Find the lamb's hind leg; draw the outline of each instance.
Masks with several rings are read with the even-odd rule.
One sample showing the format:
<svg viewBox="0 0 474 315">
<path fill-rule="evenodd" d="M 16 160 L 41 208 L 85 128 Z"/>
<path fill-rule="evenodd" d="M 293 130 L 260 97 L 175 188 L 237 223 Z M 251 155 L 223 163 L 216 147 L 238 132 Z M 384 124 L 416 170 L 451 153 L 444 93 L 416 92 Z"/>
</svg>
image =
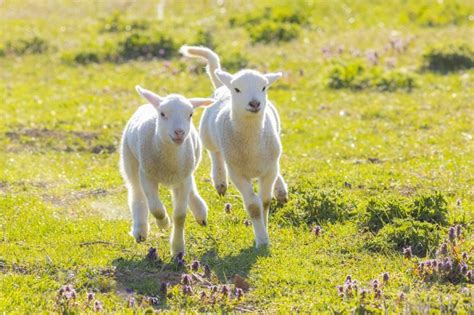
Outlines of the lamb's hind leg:
<svg viewBox="0 0 474 315">
<path fill-rule="evenodd" d="M 195 183 L 194 176 L 191 176 L 192 185 L 191 190 L 189 197 L 189 207 L 192 213 L 198 224 L 205 226 L 207 225 L 208 208 L 205 202 L 201 197 L 198 192 L 197 187 Z"/>
<path fill-rule="evenodd" d="M 149 176 L 142 170 L 140 170 L 140 180 L 141 186 L 147 201 L 148 208 L 156 220 L 158 227 L 165 229 L 169 227 L 170 221 L 165 208 L 158 196 L 158 183 L 153 177 Z"/>
<path fill-rule="evenodd" d="M 272 191 L 274 188 L 275 182 L 277 178 L 278 171 L 277 167 L 273 167 L 263 176 L 259 178 L 259 185 L 260 187 L 259 194 L 263 204 L 263 214 L 265 226 L 268 230 L 268 218 L 272 195 Z"/>
<path fill-rule="evenodd" d="M 225 163 L 223 157 L 221 153 L 217 151 L 213 152 L 209 151 L 209 153 L 212 163 L 211 177 L 212 177 L 213 184 L 217 191 L 219 195 L 223 196 L 226 192 L 228 184 L 227 181 L 227 173 Z"/>
<path fill-rule="evenodd" d="M 146 202 L 139 180 L 138 162 L 128 149 L 125 146 L 122 150 L 121 163 L 121 167 L 123 176 L 126 181 L 128 192 L 128 202 L 132 215 L 132 221 L 133 219 L 131 234 L 136 240 L 138 243 L 146 240 L 149 231 L 148 220 L 148 214 Z"/>
<path fill-rule="evenodd" d="M 287 185 L 279 171 L 278 172 L 276 181 L 274 185 L 273 192 L 274 197 L 276 198 L 279 203 L 286 203 L 288 200 L 288 190 Z"/>
</svg>

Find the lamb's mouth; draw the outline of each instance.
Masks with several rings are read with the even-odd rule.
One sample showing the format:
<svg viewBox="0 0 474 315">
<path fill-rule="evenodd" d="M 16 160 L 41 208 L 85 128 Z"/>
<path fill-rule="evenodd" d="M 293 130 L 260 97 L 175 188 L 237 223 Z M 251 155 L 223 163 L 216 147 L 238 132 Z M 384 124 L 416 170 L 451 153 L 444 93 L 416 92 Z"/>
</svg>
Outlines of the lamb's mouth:
<svg viewBox="0 0 474 315">
<path fill-rule="evenodd" d="M 260 110 L 260 108 L 247 108 L 246 110 L 252 113 L 258 113 Z"/>
<path fill-rule="evenodd" d="M 171 137 L 171 139 L 174 143 L 179 145 L 183 143 L 184 143 L 185 139 L 186 138 L 175 138 Z"/>
</svg>

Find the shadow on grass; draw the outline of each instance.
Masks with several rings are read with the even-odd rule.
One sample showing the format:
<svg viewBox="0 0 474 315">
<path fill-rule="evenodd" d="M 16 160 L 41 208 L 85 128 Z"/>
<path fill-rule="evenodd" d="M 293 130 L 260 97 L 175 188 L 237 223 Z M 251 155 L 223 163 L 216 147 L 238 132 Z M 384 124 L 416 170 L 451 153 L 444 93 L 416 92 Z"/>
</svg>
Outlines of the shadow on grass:
<svg viewBox="0 0 474 315">
<path fill-rule="evenodd" d="M 253 246 L 242 250 L 238 253 L 234 255 L 230 255 L 222 257 L 219 257 L 217 253 L 214 249 L 208 251 L 201 257 L 201 262 L 209 265 L 218 278 L 221 283 L 227 283 L 237 274 L 243 277 L 247 277 L 252 266 L 259 257 L 265 257 L 270 255 L 270 250 L 265 247 L 257 249 Z"/>
</svg>

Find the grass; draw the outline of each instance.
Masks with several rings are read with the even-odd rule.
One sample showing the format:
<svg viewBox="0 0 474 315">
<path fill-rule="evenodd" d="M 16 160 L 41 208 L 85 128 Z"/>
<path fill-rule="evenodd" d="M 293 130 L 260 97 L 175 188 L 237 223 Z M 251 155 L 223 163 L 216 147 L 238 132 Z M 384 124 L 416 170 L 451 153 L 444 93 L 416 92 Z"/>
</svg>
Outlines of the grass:
<svg viewBox="0 0 474 315">
<path fill-rule="evenodd" d="M 417 263 L 434 258 L 451 225 L 462 224 L 465 236 L 454 246 L 456 254 L 473 252 L 472 231 L 474 218 L 473 69 L 466 66 L 447 71 L 432 71 L 424 65 L 427 51 L 450 51 L 452 45 L 472 45 L 468 39 L 474 37 L 471 2 L 386 1 L 312 2 L 278 2 L 278 9 L 268 11 L 276 2 L 262 1 L 257 4 L 228 1 L 221 5 L 208 1 L 191 4 L 167 1 L 162 20 L 157 20 L 155 3 L 115 1 L 79 2 L 37 2 L 24 0 L 1 3 L 0 54 L 0 147 L 0 311 L 8 313 L 93 312 L 95 301 L 87 302 L 87 292 L 93 292 L 105 312 L 132 313 L 148 310 L 230 312 L 397 313 L 426 311 L 469 313 L 472 309 L 473 286 L 464 275 L 454 283 L 443 278 L 418 274 Z M 186 225 L 187 254 L 185 267 L 178 267 L 169 254 L 168 231 L 159 231 L 154 224 L 148 241 L 137 245 L 129 234 L 130 218 L 126 203 L 126 192 L 118 170 L 118 145 L 125 122 L 142 102 L 132 86 L 138 84 L 162 94 L 177 92 L 190 97 L 210 95 L 211 85 L 200 64 L 179 59 L 172 47 L 195 42 L 212 43 L 232 72 L 242 64 L 263 71 L 285 71 L 285 76 L 270 89 L 269 95 L 279 109 L 283 125 L 281 170 L 290 187 L 290 203 L 272 206 L 270 225 L 271 246 L 267 251 L 254 249 L 252 228 L 244 224 L 246 217 L 238 191 L 232 186 L 225 197 L 218 197 L 209 181 L 209 160 L 205 154 L 196 175 L 199 190 L 211 209 L 208 227 L 202 228 L 189 216 Z M 140 47 L 158 43 L 153 33 L 174 39 L 168 60 L 144 54 L 132 44 L 133 60 L 101 60 L 100 56 L 117 53 L 125 39 L 140 33 Z M 334 89 L 328 86 L 331 68 L 355 62 L 370 73 L 371 82 L 383 82 L 387 88 L 377 85 Z M 286 42 L 253 43 L 251 29 L 241 23 L 257 17 L 257 25 L 289 23 L 298 30 L 298 37 Z M 358 294 L 339 296 L 337 285 L 343 285 L 348 274 L 363 288 L 370 288 L 374 279 L 381 281 L 383 271 L 391 275 L 379 299 L 371 291 L 364 300 Z M 181 274 L 192 272 L 189 265 L 194 259 L 210 266 L 211 278 L 193 280 L 193 295 L 182 294 Z M 240 300 L 234 297 L 234 275 L 239 274 L 251 287 Z M 78 297 L 69 303 L 58 299 L 58 290 L 69 283 L 75 288 Z M 415 240 L 426 245 L 416 258 L 404 259 L 400 246 L 411 245 L 416 252 Z M 220 292 L 211 297 L 211 284 L 221 289 L 227 283 L 233 293 L 227 299 Z M 391 73 L 415 78 L 409 89 L 397 86 L 399 79 Z M 160 261 L 146 259 L 149 247 L 156 247 Z M 445 59 L 453 69 L 451 56 L 436 59 L 437 70 Z M 169 193 L 162 187 L 165 204 L 171 210 Z M 317 224 L 323 229 L 318 237 L 310 230 Z M 473 49 L 456 50 L 456 60 L 463 60 L 462 53 Z M 159 288 L 168 281 L 170 285 L 166 296 Z M 223 211 L 225 203 L 232 203 L 230 214 Z M 471 256 L 466 263 L 473 269 Z M 208 296 L 202 301 L 201 290 Z"/>
</svg>

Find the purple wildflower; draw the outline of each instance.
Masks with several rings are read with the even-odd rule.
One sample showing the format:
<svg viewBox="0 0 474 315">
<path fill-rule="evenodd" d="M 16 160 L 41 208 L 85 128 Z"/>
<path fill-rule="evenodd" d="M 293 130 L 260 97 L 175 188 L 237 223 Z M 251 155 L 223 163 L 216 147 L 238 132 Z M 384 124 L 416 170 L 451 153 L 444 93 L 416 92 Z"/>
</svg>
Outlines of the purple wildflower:
<svg viewBox="0 0 474 315">
<path fill-rule="evenodd" d="M 210 287 L 211 292 L 213 293 L 217 292 L 218 289 L 217 286 L 213 285 Z"/>
<path fill-rule="evenodd" d="M 463 263 L 459 266 L 461 267 L 459 268 L 461 273 L 464 274 L 466 274 L 468 270 L 468 268 L 467 264 Z"/>
<path fill-rule="evenodd" d="M 343 286 L 339 285 L 337 287 L 339 293 L 343 293 L 344 291 L 344 290 Z"/>
<path fill-rule="evenodd" d="M 151 246 L 148 250 L 148 252 L 146 256 L 147 259 L 155 261 L 158 257 L 156 248 L 152 247 Z"/>
<path fill-rule="evenodd" d="M 382 276 L 383 277 L 383 281 L 386 282 L 390 281 L 389 280 L 389 274 L 388 272 L 384 272 Z"/>
<path fill-rule="evenodd" d="M 352 279 L 351 275 L 347 275 L 346 280 L 345 278 L 345 282 L 351 282 L 352 280 Z"/>
<path fill-rule="evenodd" d="M 230 203 L 226 203 L 224 209 L 224 210 L 226 213 L 230 213 L 231 211 L 231 207 L 232 207 Z"/>
<path fill-rule="evenodd" d="M 372 285 L 375 292 L 378 288 L 379 286 L 379 283 L 377 279 L 376 279 L 372 281 Z"/>
<path fill-rule="evenodd" d="M 466 252 L 463 252 L 462 254 L 462 258 L 463 260 L 467 260 L 468 256 Z"/>
<path fill-rule="evenodd" d="M 244 291 L 240 288 L 236 288 L 235 291 L 235 295 L 238 300 L 240 300 L 244 295 Z"/>
<path fill-rule="evenodd" d="M 382 296 L 382 292 L 381 290 L 377 288 L 377 289 L 374 290 L 375 295 L 374 296 L 375 299 L 380 299 Z"/>
<path fill-rule="evenodd" d="M 192 284 L 192 277 L 188 274 L 183 274 L 181 277 L 181 283 L 185 285 L 189 285 Z"/>
<path fill-rule="evenodd" d="M 410 259 L 412 258 L 412 251 L 411 246 L 409 246 L 403 249 L 403 254 L 405 258 Z"/>
<path fill-rule="evenodd" d="M 360 294 L 360 295 L 362 299 L 366 298 L 366 297 L 368 294 L 368 290 L 366 289 L 361 289 Z"/>
<path fill-rule="evenodd" d="M 200 262 L 196 260 L 192 262 L 191 266 L 192 270 L 196 272 L 196 270 L 197 272 L 200 266 Z"/>
<path fill-rule="evenodd" d="M 159 303 L 159 299 L 156 297 L 148 297 L 148 302 L 152 305 L 158 305 Z"/>
<path fill-rule="evenodd" d="M 366 57 L 370 64 L 375 65 L 377 65 L 378 64 L 379 56 L 376 50 L 370 50 L 366 52 Z"/>
<path fill-rule="evenodd" d="M 229 291 L 230 291 L 227 285 L 223 285 L 221 289 L 221 294 L 222 292 L 223 296 L 227 297 L 229 295 Z"/>
<path fill-rule="evenodd" d="M 321 227 L 318 225 L 316 225 L 312 230 L 313 233 L 317 236 L 319 236 L 321 232 Z"/>
<path fill-rule="evenodd" d="M 474 279 L 473 276 L 473 270 L 468 270 L 466 274 L 467 277 L 469 281 L 470 282 L 472 283 Z"/>
<path fill-rule="evenodd" d="M 440 254 L 445 256 L 446 255 L 448 254 L 448 246 L 446 242 L 445 242 L 443 243 L 442 244 L 440 250 Z"/>
<path fill-rule="evenodd" d="M 103 310 L 103 306 L 101 302 L 99 300 L 95 300 L 94 305 L 94 310 L 97 312 L 99 312 Z"/>
<path fill-rule="evenodd" d="M 200 296 L 200 300 L 203 301 L 207 298 L 207 295 L 205 291 L 201 291 Z"/>
<path fill-rule="evenodd" d="M 209 266 L 210 265 L 205 264 L 204 267 L 204 273 L 205 277 L 210 278 L 211 276 L 211 270 Z"/>
<path fill-rule="evenodd" d="M 401 292 L 399 295 L 399 299 L 400 301 L 404 301 L 406 297 L 405 294 L 406 293 Z"/>
<path fill-rule="evenodd" d="M 451 242 L 453 242 L 456 238 L 456 228 L 453 226 L 449 228 L 448 233 L 448 237 Z"/>
<path fill-rule="evenodd" d="M 162 294 L 166 296 L 167 295 L 167 291 L 169 283 L 167 282 L 162 282 L 160 286 L 160 290 L 162 293 Z"/>
<path fill-rule="evenodd" d="M 457 238 L 460 238 L 462 234 L 462 226 L 460 225 L 456 225 L 456 234 Z"/>
<path fill-rule="evenodd" d="M 89 292 L 87 295 L 87 299 L 89 302 L 93 300 L 95 298 L 95 294 L 93 292 Z"/>
<path fill-rule="evenodd" d="M 183 285 L 182 289 L 182 293 L 185 295 L 192 295 L 192 289 L 190 285 Z"/>
<path fill-rule="evenodd" d="M 133 308 L 135 306 L 136 302 L 135 298 L 134 297 L 130 297 L 128 300 L 128 307 Z"/>
</svg>

